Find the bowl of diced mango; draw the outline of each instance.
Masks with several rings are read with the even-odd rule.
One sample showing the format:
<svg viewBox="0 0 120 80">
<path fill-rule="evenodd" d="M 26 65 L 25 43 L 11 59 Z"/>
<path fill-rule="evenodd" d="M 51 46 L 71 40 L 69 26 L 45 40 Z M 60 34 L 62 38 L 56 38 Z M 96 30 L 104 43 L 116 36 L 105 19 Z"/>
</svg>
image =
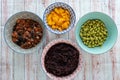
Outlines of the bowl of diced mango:
<svg viewBox="0 0 120 80">
<path fill-rule="evenodd" d="M 44 12 L 43 19 L 44 22 L 47 29 L 52 32 L 58 34 L 62 34 L 67 32 L 71 30 L 74 26 L 76 19 L 75 13 L 71 7 L 67 4 L 62 2 L 56 2 L 48 6 Z"/>
</svg>

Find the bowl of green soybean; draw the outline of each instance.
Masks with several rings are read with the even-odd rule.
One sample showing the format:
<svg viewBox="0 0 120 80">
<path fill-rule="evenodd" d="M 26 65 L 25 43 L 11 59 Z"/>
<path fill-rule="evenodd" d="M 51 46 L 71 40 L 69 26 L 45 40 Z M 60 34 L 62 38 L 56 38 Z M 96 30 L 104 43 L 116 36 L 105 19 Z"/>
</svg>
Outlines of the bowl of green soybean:
<svg viewBox="0 0 120 80">
<path fill-rule="evenodd" d="M 116 25 L 114 21 L 107 15 L 101 12 L 92 12 L 88 13 L 79 19 L 79 20 L 76 26 L 75 33 L 76 40 L 78 44 L 82 49 L 88 53 L 95 54 L 100 54 L 104 53 L 108 51 L 113 47 L 116 42 L 118 34 L 117 26 Z"/>
</svg>

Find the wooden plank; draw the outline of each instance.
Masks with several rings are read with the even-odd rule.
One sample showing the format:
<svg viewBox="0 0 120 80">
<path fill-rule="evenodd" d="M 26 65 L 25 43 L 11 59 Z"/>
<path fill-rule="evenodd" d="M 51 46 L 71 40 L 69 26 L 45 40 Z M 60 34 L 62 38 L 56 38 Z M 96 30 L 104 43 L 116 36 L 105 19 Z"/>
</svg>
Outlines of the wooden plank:
<svg viewBox="0 0 120 80">
<path fill-rule="evenodd" d="M 24 67 L 24 62 L 25 58 L 24 60 L 24 55 L 19 54 L 15 52 L 14 51 L 13 60 L 14 58 L 13 64 L 14 68 L 13 66 L 13 72 L 14 72 L 13 76 L 14 80 L 24 80 L 25 74 L 24 70 L 25 72 Z"/>
<path fill-rule="evenodd" d="M 12 73 L 13 75 L 13 51 L 9 48 L 8 47 L 5 42 L 4 39 L 3 33 L 3 29 L 2 27 L 1 33 L 2 37 L 1 35 L 2 44 L 1 49 L 2 49 L 1 54 L 2 52 L 1 57 L 1 70 L 2 68 L 1 72 L 2 70 L 2 74 L 1 77 L 2 75 L 1 79 L 4 80 L 13 80 Z"/>
<path fill-rule="evenodd" d="M 111 54 L 110 58 L 112 63 L 112 71 L 113 75 L 112 73 L 113 77 L 113 80 L 120 80 L 120 74 L 119 69 L 120 71 L 120 65 L 119 60 L 120 62 L 120 57 L 119 53 L 120 51 L 120 47 L 119 42 L 120 44 L 120 39 L 119 37 L 117 42 L 118 43 L 116 43 L 114 48 L 110 51 L 110 56 Z M 120 26 L 119 24 L 118 26 Z"/>
<path fill-rule="evenodd" d="M 43 49 L 45 45 L 45 42 L 42 47 L 39 49 L 37 55 L 36 53 L 37 59 L 37 65 L 38 63 L 37 70 L 37 80 L 48 80 L 46 75 L 42 68 L 41 61 L 41 56 Z"/>
<path fill-rule="evenodd" d="M 37 5 L 36 7 L 37 1 L 33 0 L 25 0 L 24 4 L 25 2 L 25 10 L 27 11 L 34 12 L 35 13 L 37 9 Z"/>
<path fill-rule="evenodd" d="M 117 53 L 115 51 L 117 50 L 111 50 L 114 52 L 111 52 L 111 51 L 106 54 L 104 54 L 100 56 L 101 55 L 97 56 L 93 56 L 92 58 L 93 64 L 92 62 L 93 67 L 92 65 L 93 73 L 93 80 L 97 80 L 95 79 L 100 80 L 107 80 L 105 79 L 112 80 L 118 80 L 120 79 L 115 79 L 114 76 L 115 68 L 113 68 L 111 63 L 113 62 L 111 61 L 110 57 L 107 56 L 112 56 L 108 53 Z M 113 18 L 115 18 L 115 16 L 114 9 L 113 10 L 109 8 L 111 8 L 111 5 L 113 9 L 114 7 L 115 9 L 114 5 L 113 5 L 110 4 L 115 2 L 111 0 L 109 0 L 104 3 L 103 4 L 104 5 L 99 5 L 103 3 L 102 2 L 102 1 L 99 0 L 99 1 L 98 1 L 94 0 L 93 6 L 93 10 L 101 11 L 107 13 L 109 14 L 107 15 L 113 15 Z M 106 7 L 103 8 L 103 6 L 106 6 Z M 115 46 L 113 49 L 116 48 Z M 112 65 L 114 66 L 117 64 Z M 99 2 L 99 4 L 97 3 Z M 107 6 L 106 5 L 107 3 Z M 114 55 L 115 57 L 115 54 Z M 114 59 L 115 61 L 115 58 Z M 111 71 L 112 70 L 114 71 Z"/>
<path fill-rule="evenodd" d="M 2 13 L 1 11 L 2 17 L 1 15 L 2 19 L 2 26 L 4 26 L 6 21 L 7 21 L 8 18 L 12 15 L 13 11 L 13 0 L 11 0 L 11 2 L 8 0 L 1 0 L 2 7 L 1 5 L 2 9 Z"/>
<path fill-rule="evenodd" d="M 0 0 L 0 80 L 2 80 L 2 0 Z"/>
<path fill-rule="evenodd" d="M 117 46 L 113 46 L 115 47 L 109 52 L 105 55 L 105 58 L 104 63 L 105 61 L 104 66 L 104 74 L 103 72 L 104 75 L 104 79 L 107 80 L 105 79 L 110 79 L 111 80 L 111 79 L 115 80 L 119 80 L 118 74 L 119 74 L 117 69 L 119 66 L 118 62 L 117 64 L 118 61 L 115 56 L 118 54 L 119 48 L 118 50 L 119 45 L 115 45 Z M 113 13 L 112 10 L 113 12 L 115 8 L 115 12 L 117 12 L 116 9 L 117 7 L 115 5 L 111 5 L 116 3 L 113 2 L 108 0 L 105 1 L 107 2 L 101 2 L 102 6 L 101 5 L 102 12 L 103 12 L 107 14 L 108 14 L 111 18 L 113 14 L 114 16 L 114 18 L 113 18 L 115 21 L 119 18 L 115 19 L 117 18 L 115 16 L 119 16 L 115 14 L 117 13 L 111 14 Z M 115 76 L 117 77 L 114 77 Z"/>
<path fill-rule="evenodd" d="M 43 21 L 43 14 L 45 9 L 44 4 L 45 3 L 41 0 L 37 0 L 36 9 L 37 7 L 36 12 L 36 13 Z"/>
<path fill-rule="evenodd" d="M 2 21 L 2 0 L 0 0 L 0 28 L 2 25 L 1 26 Z"/>
<path fill-rule="evenodd" d="M 118 51 L 119 53 L 119 39 L 120 39 L 118 36 L 118 41 L 111 51 L 109 52 L 110 54 L 111 63 L 112 67 L 112 72 L 111 70 L 112 74 L 112 79 L 115 80 L 119 80 L 120 79 L 119 75 L 120 77 L 119 66 L 120 68 L 119 60 L 119 56 L 120 58 Z M 120 19 L 116 16 L 120 16 L 115 14 L 119 12 L 116 11 L 116 1 L 112 0 L 109 0 L 108 9 L 109 9 L 109 13 L 113 20 L 115 20 L 116 23 L 116 19 Z M 118 26 L 120 25 L 118 24 L 117 24 Z M 118 30 L 119 32 L 119 27 Z M 119 35 L 119 34 L 118 33 L 118 35 Z"/>
<path fill-rule="evenodd" d="M 25 64 L 25 58 L 23 54 L 19 54 L 15 52 L 14 51 L 13 60 L 14 60 L 13 63 L 14 69 L 13 67 L 14 72 L 13 76 L 14 80 L 24 80 L 25 78 L 25 72 L 24 68 Z M 16 13 L 24 10 L 24 0 L 14 0 L 13 5 L 10 6 L 14 6 L 14 9 L 13 14 L 15 14 Z"/>
<path fill-rule="evenodd" d="M 119 32 L 118 32 L 118 38 L 116 43 L 115 46 L 116 46 L 115 53 L 111 53 L 111 55 L 114 55 L 115 54 L 115 57 L 113 56 L 113 57 L 117 59 L 114 59 L 112 61 L 114 64 L 116 64 L 113 69 L 115 70 L 114 78 L 115 80 L 120 80 L 120 72 L 119 72 L 120 71 L 120 63 L 119 62 L 120 62 L 120 55 L 119 55 L 119 52 L 120 52 L 120 46 L 119 43 L 120 43 L 120 38 L 119 38 L 120 35 Z M 117 25 L 118 31 L 120 30 L 120 23 L 119 22 L 120 21 L 120 17 L 119 14 L 118 14 L 120 10 L 120 5 L 118 3 L 120 3 L 120 1 L 118 0 L 115 1 L 115 3 L 114 3 L 115 5 L 114 6 L 115 6 L 115 21 Z M 116 53 L 116 54 L 115 53 Z M 112 58 L 112 57 L 111 58 Z M 116 60 L 116 61 L 115 61 Z"/>
<path fill-rule="evenodd" d="M 2 11 L 1 9 L 1 51 L 2 49 L 1 54 L 1 70 L 2 72 L 1 77 L 2 75 L 1 80 L 13 80 L 12 73 L 13 75 L 13 64 L 12 66 L 13 62 L 13 51 L 10 49 L 8 47 L 5 42 L 4 38 L 3 29 L 5 23 L 11 14 L 12 10 L 13 12 L 13 7 L 10 5 L 13 5 L 13 1 L 12 3 L 13 0 L 11 0 L 11 3 L 8 2 L 8 0 L 2 0 L 1 3 L 2 4 L 1 7 Z"/>
<path fill-rule="evenodd" d="M 36 57 L 37 51 L 36 53 L 25 55 L 25 80 L 37 80 L 38 79 L 37 76 L 37 70 L 38 62 L 37 55 Z"/>
<path fill-rule="evenodd" d="M 76 25 L 78 21 L 79 17 L 76 16 L 80 16 L 80 11 L 81 11 L 78 7 L 82 6 L 78 3 L 81 3 L 82 4 L 79 0 L 75 1 L 74 0 L 70 0 L 69 3 L 71 7 L 72 7 L 75 13 L 76 17 L 76 21 L 74 26 L 70 32 L 69 33 L 69 39 L 75 42 L 76 42 L 75 35 L 75 31 Z"/>
<path fill-rule="evenodd" d="M 116 62 L 117 64 L 116 53 L 116 47 L 112 48 L 114 49 L 111 49 L 109 53 L 110 53 L 111 65 L 112 69 L 111 70 L 112 74 L 112 78 L 110 79 L 117 80 L 119 80 L 120 79 L 120 78 L 117 74 L 117 66 Z M 118 79 L 118 78 L 119 78 L 119 79 Z"/>
<path fill-rule="evenodd" d="M 2 40 L 1 37 L 2 39 L 1 35 L 2 37 L 1 31 L 2 33 L 1 25 L 0 28 L 0 80 L 2 80 Z"/>
<path fill-rule="evenodd" d="M 119 24 L 117 27 L 119 30 L 120 26 L 119 28 L 120 23 L 119 20 L 120 22 L 119 10 L 120 12 L 120 5 L 117 3 L 120 3 L 120 1 L 118 0 L 116 0 L 115 5 L 115 13 L 116 17 L 115 20 L 116 24 Z"/>
<path fill-rule="evenodd" d="M 10 6 L 14 6 L 14 9 L 13 14 L 17 13 L 18 12 L 24 11 L 25 10 L 25 6 L 23 5 L 25 5 L 25 1 L 23 0 L 14 0 L 13 5 Z"/>
</svg>

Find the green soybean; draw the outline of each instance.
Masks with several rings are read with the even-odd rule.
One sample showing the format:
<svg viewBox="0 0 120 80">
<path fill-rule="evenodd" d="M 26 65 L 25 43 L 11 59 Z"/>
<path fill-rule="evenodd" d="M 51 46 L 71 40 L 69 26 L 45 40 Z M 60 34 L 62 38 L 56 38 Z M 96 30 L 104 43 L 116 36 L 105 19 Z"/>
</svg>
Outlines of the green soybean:
<svg viewBox="0 0 120 80">
<path fill-rule="evenodd" d="M 104 23 L 99 19 L 89 19 L 91 20 L 87 20 L 82 26 L 80 30 L 80 36 L 84 44 L 90 48 L 101 46 L 102 46 L 107 38 L 108 34 L 108 31 Z"/>
</svg>

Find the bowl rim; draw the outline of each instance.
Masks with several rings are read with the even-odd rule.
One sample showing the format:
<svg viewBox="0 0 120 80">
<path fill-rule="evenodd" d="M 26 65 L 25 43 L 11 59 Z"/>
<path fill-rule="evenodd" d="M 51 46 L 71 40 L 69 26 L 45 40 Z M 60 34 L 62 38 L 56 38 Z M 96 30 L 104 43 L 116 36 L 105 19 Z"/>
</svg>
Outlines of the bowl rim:
<svg viewBox="0 0 120 80">
<path fill-rule="evenodd" d="M 70 80 L 74 78 L 82 69 L 84 65 L 83 61 L 83 57 L 82 53 L 80 49 L 77 45 L 77 44 L 71 41 L 71 40 L 59 38 L 60 39 L 57 39 L 53 40 L 44 47 L 41 58 L 41 62 L 42 68 L 47 75 L 49 77 L 54 80 Z M 44 59 L 46 54 L 47 54 L 47 51 L 54 45 L 59 43 L 64 43 L 69 44 L 76 48 L 79 52 L 79 61 L 78 66 L 74 72 L 73 73 L 63 77 L 58 77 L 46 71 L 44 63 Z"/>
<path fill-rule="evenodd" d="M 89 12 L 81 17 L 78 21 L 76 25 L 75 34 L 76 37 L 75 37 L 78 44 L 82 49 L 83 50 L 88 53 L 90 54 L 99 55 L 104 53 L 108 51 L 113 48 L 113 47 L 117 41 L 118 33 L 118 31 L 117 26 L 115 22 L 111 17 L 104 13 L 103 12 L 93 11 L 94 12 Z M 111 47 L 107 49 L 104 51 L 100 52 L 96 52 L 90 51 L 82 47 L 82 44 L 81 46 L 79 39 L 78 41 L 78 36 L 76 35 L 78 35 L 77 31 L 79 27 L 78 25 L 80 21 L 81 23 L 81 19 L 90 14 L 95 14 L 93 13 L 101 14 L 106 16 L 113 22 L 115 26 L 114 27 L 116 30 L 116 35 L 115 40 Z M 87 21 L 87 20 L 86 19 L 86 21 Z M 80 27 L 80 29 L 81 29 L 81 28 Z M 81 39 L 81 38 L 80 37 L 80 39 Z"/>
<path fill-rule="evenodd" d="M 9 17 L 4 26 L 3 36 L 5 41 L 5 42 L 10 49 L 19 54 L 32 54 L 30 53 L 35 52 L 39 49 L 42 44 L 43 43 L 39 43 L 42 42 L 44 42 L 44 40 L 46 33 L 45 26 L 41 18 L 36 14 L 32 12 L 28 11 L 21 11 L 19 12 L 18 12 Z M 43 24 L 42 27 L 43 25 L 42 29 L 43 29 L 43 33 L 44 35 L 42 37 L 41 41 L 38 43 L 39 46 L 37 48 L 36 46 L 32 48 L 34 48 L 34 50 L 32 50 L 32 52 L 28 53 L 30 52 L 23 52 L 16 50 L 8 43 L 6 39 L 6 34 L 5 36 L 6 33 L 5 32 L 7 27 L 6 26 L 7 24 L 13 16 L 17 16 L 15 15 L 19 14 L 22 13 L 29 13 L 33 15 L 34 15 L 40 19 Z M 23 50 L 27 50 L 29 49 L 25 49 Z M 16 46 L 18 46 L 17 44 Z M 32 49 L 31 47 L 30 49 Z M 43 28 L 43 27 L 44 27 L 45 28 Z M 37 49 L 35 49 L 35 48 L 36 48 Z"/>
<path fill-rule="evenodd" d="M 56 34 L 63 34 L 69 32 L 75 25 L 76 19 L 76 15 L 72 7 L 66 3 L 62 2 L 55 2 L 51 4 L 45 9 L 43 16 L 43 21 L 45 25 L 48 30 L 49 31 Z M 73 17 L 74 19 L 72 23 L 73 24 L 70 24 L 69 28 L 65 29 L 67 30 L 60 31 L 56 31 L 50 28 L 47 23 L 46 20 L 46 13 L 49 8 L 55 5 L 56 7 L 58 3 L 59 4 L 65 5 L 70 8 L 73 14 L 71 14 L 75 16 Z M 61 7 L 62 7 L 62 6 L 61 5 Z"/>
</svg>

